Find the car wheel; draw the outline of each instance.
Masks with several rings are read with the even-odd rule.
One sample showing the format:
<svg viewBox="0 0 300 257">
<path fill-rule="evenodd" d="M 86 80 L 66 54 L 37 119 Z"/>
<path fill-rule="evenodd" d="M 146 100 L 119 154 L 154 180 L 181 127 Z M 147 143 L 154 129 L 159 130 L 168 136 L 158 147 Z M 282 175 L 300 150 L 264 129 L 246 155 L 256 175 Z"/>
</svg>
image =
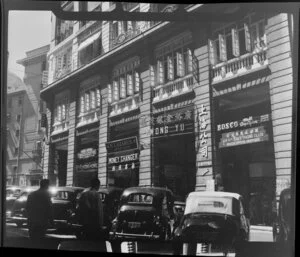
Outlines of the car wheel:
<svg viewBox="0 0 300 257">
<path fill-rule="evenodd" d="M 16 224 L 18 228 L 22 227 L 23 226 L 23 222 L 21 221 L 16 221 Z"/>
</svg>

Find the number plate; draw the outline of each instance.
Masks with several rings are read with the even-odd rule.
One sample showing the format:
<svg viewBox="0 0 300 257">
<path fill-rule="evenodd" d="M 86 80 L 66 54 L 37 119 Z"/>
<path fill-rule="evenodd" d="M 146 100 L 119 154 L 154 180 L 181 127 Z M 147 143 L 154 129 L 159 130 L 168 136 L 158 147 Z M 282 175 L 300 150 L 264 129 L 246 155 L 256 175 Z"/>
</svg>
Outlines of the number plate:
<svg viewBox="0 0 300 257">
<path fill-rule="evenodd" d="M 130 228 L 140 228 L 141 227 L 141 223 L 139 222 L 128 222 L 129 229 Z"/>
</svg>

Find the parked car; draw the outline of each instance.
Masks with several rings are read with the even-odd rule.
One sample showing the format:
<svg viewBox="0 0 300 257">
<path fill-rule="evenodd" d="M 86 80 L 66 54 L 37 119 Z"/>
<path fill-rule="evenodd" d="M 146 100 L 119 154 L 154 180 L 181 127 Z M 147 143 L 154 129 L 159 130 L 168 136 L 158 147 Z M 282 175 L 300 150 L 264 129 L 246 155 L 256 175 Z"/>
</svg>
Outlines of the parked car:
<svg viewBox="0 0 300 257">
<path fill-rule="evenodd" d="M 107 231 L 109 231 L 111 227 L 112 221 L 115 217 L 116 217 L 119 205 L 120 199 L 120 197 L 123 191 L 123 189 L 115 187 L 101 187 L 98 191 L 103 203 L 104 222 L 104 226 Z M 73 210 L 72 217 L 69 223 L 69 225 L 73 230 L 73 231 L 78 238 L 81 238 L 82 233 L 81 228 L 80 222 L 79 221 L 78 206 L 78 202 L 81 195 L 82 194 L 78 194 L 77 196 L 76 205 L 76 209 Z"/>
<path fill-rule="evenodd" d="M 16 186 L 8 186 L 6 189 L 6 204 L 5 202 L 6 218 L 8 220 L 10 220 L 12 211 L 12 208 L 15 201 L 22 191 L 22 187 Z"/>
<path fill-rule="evenodd" d="M 174 204 L 173 194 L 169 189 L 157 187 L 132 187 L 124 190 L 124 191 L 121 197 L 119 211 L 117 216 L 113 221 L 110 233 L 111 239 L 124 239 L 129 238 L 138 239 L 161 239 L 166 240 L 171 238 L 172 225 L 172 221 L 174 221 L 174 214 L 173 210 Z"/>
<path fill-rule="evenodd" d="M 247 241 L 249 237 L 249 221 L 244 211 L 243 200 L 240 194 L 223 192 L 194 192 L 190 193 L 186 200 L 186 206 L 183 217 L 179 225 L 175 230 L 174 235 L 174 241 L 178 246 L 180 242 L 193 243 L 206 243 L 211 244 L 216 247 L 220 245 L 229 246 L 234 246 L 236 242 Z M 210 246 L 208 249 L 212 249 Z"/>
<path fill-rule="evenodd" d="M 64 225 L 67 224 L 73 209 L 76 207 L 76 198 L 77 194 L 81 192 L 84 188 L 76 187 L 50 187 L 49 191 L 52 197 L 53 211 L 54 222 L 56 226 Z M 19 227 L 26 223 L 27 223 L 26 204 L 28 196 L 30 193 L 38 189 L 38 187 L 27 187 L 16 200 L 13 206 L 12 219 L 17 225 Z"/>
<path fill-rule="evenodd" d="M 274 241 L 279 242 L 287 242 L 291 240 L 292 238 L 291 227 L 292 211 L 291 192 L 290 188 L 287 188 L 282 191 L 280 195 L 279 202 L 279 206 L 278 211 L 277 220 L 274 225 L 273 228 Z"/>
</svg>

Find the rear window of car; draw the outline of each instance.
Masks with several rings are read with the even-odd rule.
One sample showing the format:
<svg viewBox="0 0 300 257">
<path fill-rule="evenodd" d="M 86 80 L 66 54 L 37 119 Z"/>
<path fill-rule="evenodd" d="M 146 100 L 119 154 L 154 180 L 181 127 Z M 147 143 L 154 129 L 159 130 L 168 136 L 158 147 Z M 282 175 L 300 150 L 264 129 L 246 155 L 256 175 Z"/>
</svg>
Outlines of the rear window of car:
<svg viewBox="0 0 300 257">
<path fill-rule="evenodd" d="M 68 200 L 70 197 L 70 192 L 66 191 L 59 191 L 57 192 L 53 195 L 54 200 L 55 199 L 60 200 Z"/>
<path fill-rule="evenodd" d="M 129 203 L 133 203 L 148 204 L 152 204 L 153 202 L 153 196 L 149 194 L 139 193 L 135 193 L 130 195 L 129 194 L 128 201 Z"/>
<path fill-rule="evenodd" d="M 19 195 L 21 191 L 20 189 L 12 190 L 14 189 L 7 189 L 6 192 L 6 197 L 15 197 L 19 196 Z"/>
</svg>

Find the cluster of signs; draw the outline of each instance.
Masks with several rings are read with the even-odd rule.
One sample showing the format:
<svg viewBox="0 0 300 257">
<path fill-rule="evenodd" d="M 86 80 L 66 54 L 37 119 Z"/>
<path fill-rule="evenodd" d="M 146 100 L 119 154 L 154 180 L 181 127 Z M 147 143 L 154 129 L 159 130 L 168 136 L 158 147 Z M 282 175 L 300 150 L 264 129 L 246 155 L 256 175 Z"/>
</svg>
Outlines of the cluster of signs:
<svg viewBox="0 0 300 257">
<path fill-rule="evenodd" d="M 219 148 L 222 148 L 247 144 L 261 142 L 269 140 L 269 136 L 264 126 L 257 126 L 270 120 L 269 114 L 265 114 L 257 117 L 253 117 L 251 116 L 240 121 L 233 121 L 217 125 L 217 131 L 220 132 L 226 130 L 230 130 L 230 132 L 222 133 L 219 145 Z M 243 127 L 251 127 L 246 129 L 236 130 Z"/>
<path fill-rule="evenodd" d="M 200 150 L 201 158 L 207 159 L 208 157 L 208 139 L 207 128 L 208 124 L 207 119 L 208 114 L 206 106 L 203 104 L 202 103 L 200 110 L 199 114 L 198 114 L 200 130 L 199 140 L 200 146 Z"/>
<path fill-rule="evenodd" d="M 112 171 L 120 171 L 124 170 L 135 169 L 137 166 L 139 161 L 139 157 L 138 142 L 137 137 L 129 137 L 131 138 L 127 138 L 119 140 L 107 142 L 106 145 L 108 157 L 108 169 Z"/>
</svg>

